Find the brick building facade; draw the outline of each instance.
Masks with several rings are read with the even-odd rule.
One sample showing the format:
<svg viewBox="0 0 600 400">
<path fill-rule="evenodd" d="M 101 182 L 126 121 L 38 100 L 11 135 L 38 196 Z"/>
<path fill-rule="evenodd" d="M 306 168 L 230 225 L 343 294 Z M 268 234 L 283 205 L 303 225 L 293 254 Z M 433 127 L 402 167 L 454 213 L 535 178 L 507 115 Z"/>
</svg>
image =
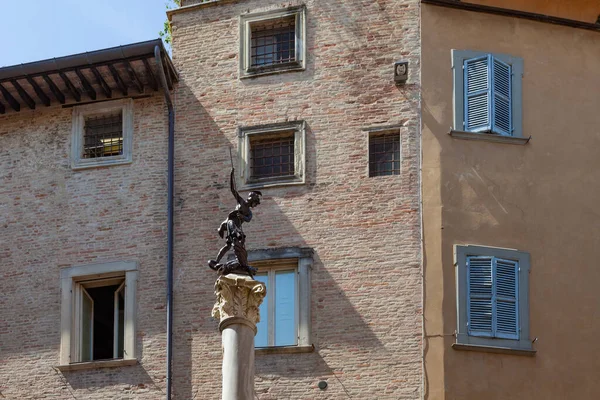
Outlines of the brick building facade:
<svg viewBox="0 0 600 400">
<path fill-rule="evenodd" d="M 296 298 L 297 340 L 291 345 L 265 347 L 256 351 L 256 392 L 260 399 L 367 398 L 418 399 L 422 389 L 422 288 L 419 195 L 419 1 L 253 1 L 195 4 L 188 2 L 170 15 L 173 26 L 173 62 L 180 77 L 172 92 L 175 105 L 175 183 L 173 399 L 219 399 L 221 350 L 217 323 L 210 316 L 215 275 L 205 264 L 223 244 L 215 230 L 235 203 L 227 187 L 231 147 L 240 191 L 255 187 L 264 194 L 251 223 L 245 226 L 250 254 L 266 270 L 284 261 L 268 259 L 271 254 L 284 254 L 285 263 L 304 255 L 310 268 Z M 2 237 L 2 287 L 4 301 L 0 302 L 0 393 L 6 398 L 156 399 L 165 396 L 166 300 L 167 115 L 161 93 L 133 99 L 132 162 L 100 168 L 73 169 L 72 140 L 74 99 L 67 99 L 66 105 L 7 112 L 0 117 Z M 135 364 L 88 369 L 60 368 L 64 357 L 85 364 L 84 337 L 65 327 L 65 296 L 71 284 L 75 293 L 92 292 L 93 286 L 80 277 L 97 268 L 116 286 L 127 281 L 128 271 L 112 276 L 106 272 L 127 261 L 136 274 L 125 294 L 125 359 L 132 356 Z M 272 163 L 265 179 L 255 177 L 258 144 L 274 147 L 272 139 L 293 141 L 294 148 L 287 163 L 294 173 L 276 175 Z M 294 55 L 268 41 L 252 43 L 255 28 L 280 29 L 294 25 Z M 409 81 L 403 86 L 394 85 L 392 63 L 400 58 L 409 60 Z M 394 150 L 389 164 L 377 164 L 377 157 L 390 139 Z M 282 69 L 265 67 L 270 52 L 280 57 L 289 57 Z M 68 352 L 79 340 L 79 358 Z M 129 305 L 136 319 L 128 326 Z M 103 89 L 99 80 L 92 86 L 101 94 Z M 74 307 L 71 317 L 86 315 Z M 329 384 L 325 390 L 317 388 L 321 380 Z M 83 83 L 79 91 L 91 95 Z M 126 332 L 133 325 L 133 339 Z"/>
</svg>

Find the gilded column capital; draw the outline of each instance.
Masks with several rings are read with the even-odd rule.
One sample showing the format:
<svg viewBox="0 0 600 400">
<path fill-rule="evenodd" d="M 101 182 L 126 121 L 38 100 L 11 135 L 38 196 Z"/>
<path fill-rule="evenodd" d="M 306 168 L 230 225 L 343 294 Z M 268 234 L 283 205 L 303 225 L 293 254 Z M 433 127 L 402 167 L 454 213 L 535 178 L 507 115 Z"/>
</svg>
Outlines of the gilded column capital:
<svg viewBox="0 0 600 400">
<path fill-rule="evenodd" d="M 259 308 L 266 294 L 266 287 L 264 283 L 255 280 L 249 276 L 236 274 L 230 274 L 219 276 L 215 283 L 215 294 L 217 299 L 212 311 L 212 317 L 220 320 L 219 328 L 222 332 L 224 328 L 233 323 L 240 323 L 248 325 L 256 332 L 256 324 L 260 321 Z"/>
</svg>

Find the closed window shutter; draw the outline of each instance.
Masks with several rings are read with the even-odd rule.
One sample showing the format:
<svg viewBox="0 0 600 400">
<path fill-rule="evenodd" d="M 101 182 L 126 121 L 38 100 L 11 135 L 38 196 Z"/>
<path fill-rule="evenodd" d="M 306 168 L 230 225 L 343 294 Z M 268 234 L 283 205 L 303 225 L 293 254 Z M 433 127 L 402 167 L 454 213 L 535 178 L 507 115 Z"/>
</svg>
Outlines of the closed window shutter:
<svg viewBox="0 0 600 400">
<path fill-rule="evenodd" d="M 511 260 L 495 259 L 495 274 L 494 278 L 495 298 L 495 336 L 499 338 L 515 339 L 519 339 L 518 302 L 518 263 Z"/>
<path fill-rule="evenodd" d="M 497 59 L 492 57 L 493 64 L 492 73 L 492 91 L 493 95 L 492 100 L 492 131 L 496 133 L 507 135 L 512 135 L 511 94 L 511 66 Z"/>
<path fill-rule="evenodd" d="M 493 257 L 471 256 L 467 260 L 467 277 L 468 283 L 467 287 L 468 291 L 467 301 L 468 323 L 468 334 L 474 336 L 480 336 L 493 337 Z"/>
<path fill-rule="evenodd" d="M 468 286 L 467 307 L 468 331 L 469 335 L 510 339 L 519 339 L 518 292 L 518 279 L 519 267 L 516 261 L 486 256 L 468 256 L 467 261 L 467 274 Z"/>
<path fill-rule="evenodd" d="M 492 59 L 490 55 L 464 60 L 464 114 L 465 131 L 480 132 L 490 131 L 492 127 L 491 120 L 491 79 L 490 66 Z"/>
</svg>

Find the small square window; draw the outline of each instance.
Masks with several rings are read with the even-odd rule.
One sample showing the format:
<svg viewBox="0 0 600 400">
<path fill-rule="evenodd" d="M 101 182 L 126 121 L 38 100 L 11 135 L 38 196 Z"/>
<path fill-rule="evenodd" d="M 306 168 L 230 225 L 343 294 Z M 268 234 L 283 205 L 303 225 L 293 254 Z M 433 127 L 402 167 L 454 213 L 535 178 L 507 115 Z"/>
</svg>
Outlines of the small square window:
<svg viewBox="0 0 600 400">
<path fill-rule="evenodd" d="M 400 175 L 400 135 L 398 131 L 390 132 L 371 132 L 369 135 L 369 177 L 392 175 Z"/>
<path fill-rule="evenodd" d="M 457 344 L 521 350 L 531 350 L 531 342 L 529 338 L 529 305 L 528 296 L 529 254 L 515 250 L 471 245 L 456 245 L 455 252 L 458 301 L 458 316 Z"/>
<path fill-rule="evenodd" d="M 257 333 L 255 337 L 255 348 L 284 347 L 303 347 L 310 346 L 310 274 L 313 262 L 311 249 L 303 248 L 281 248 L 277 249 L 255 250 L 249 252 L 249 260 L 253 266 L 259 268 L 255 279 L 265 284 L 267 288 L 267 294 L 260 306 L 260 321 L 257 325 Z"/>
<path fill-rule="evenodd" d="M 94 158 L 115 156 L 119 156 L 123 154 L 123 119 L 122 110 L 119 110 L 112 114 L 104 114 L 88 116 L 84 118 L 84 135 L 83 158 Z"/>
<path fill-rule="evenodd" d="M 71 156 L 73 169 L 89 168 L 130 163 L 132 159 L 133 119 L 133 103 L 131 99 L 104 102 L 74 107 L 73 112 L 72 143 Z"/>
<path fill-rule="evenodd" d="M 294 177 L 294 130 L 286 132 L 282 132 L 274 135 L 267 135 L 263 137 L 259 135 L 254 135 L 250 137 L 250 180 L 257 180 L 276 177 Z"/>
<path fill-rule="evenodd" d="M 239 129 L 240 135 L 240 152 L 242 165 L 241 172 L 245 188 L 253 188 L 274 185 L 304 183 L 304 170 L 305 166 L 304 155 L 304 147 L 305 130 L 303 121 L 298 122 L 266 125 L 254 127 L 243 127 Z"/>
<path fill-rule="evenodd" d="M 256 68 L 270 66 L 277 64 L 295 62 L 296 60 L 296 41 L 295 16 L 289 16 L 279 19 L 263 21 L 250 24 L 251 36 L 251 57 L 250 68 Z"/>
<path fill-rule="evenodd" d="M 62 366 L 78 363 L 107 360 L 136 360 L 135 337 L 135 295 L 137 279 L 137 262 L 113 262 L 104 264 L 95 264 L 68 268 L 61 270 L 62 303 L 61 308 L 61 351 L 60 358 Z"/>
<path fill-rule="evenodd" d="M 288 8 L 282 11 L 277 11 L 244 15 L 240 16 L 240 78 L 286 71 L 301 70 L 305 69 L 305 6 Z"/>
</svg>

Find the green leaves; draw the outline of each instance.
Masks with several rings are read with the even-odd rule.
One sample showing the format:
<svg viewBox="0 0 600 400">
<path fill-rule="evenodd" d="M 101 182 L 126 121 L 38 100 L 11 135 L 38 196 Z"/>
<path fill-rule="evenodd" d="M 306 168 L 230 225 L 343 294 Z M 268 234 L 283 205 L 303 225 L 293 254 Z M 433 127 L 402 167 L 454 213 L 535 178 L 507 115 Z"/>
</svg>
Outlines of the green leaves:
<svg viewBox="0 0 600 400">
<path fill-rule="evenodd" d="M 158 32 L 159 36 L 163 39 L 164 43 L 170 47 L 170 45 L 172 42 L 172 31 L 170 23 L 168 19 L 164 21 L 163 29 Z M 169 0 L 165 5 L 166 9 L 168 10 L 176 8 L 181 7 L 181 0 Z"/>
</svg>

